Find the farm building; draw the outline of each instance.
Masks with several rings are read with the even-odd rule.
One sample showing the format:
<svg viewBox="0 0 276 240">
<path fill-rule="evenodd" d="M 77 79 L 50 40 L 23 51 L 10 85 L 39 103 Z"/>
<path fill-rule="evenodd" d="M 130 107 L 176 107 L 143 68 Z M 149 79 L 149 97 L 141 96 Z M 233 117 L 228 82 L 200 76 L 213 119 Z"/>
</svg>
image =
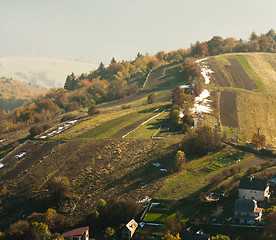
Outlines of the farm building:
<svg viewBox="0 0 276 240">
<path fill-rule="evenodd" d="M 258 208 L 257 203 L 257 201 L 253 199 L 241 198 L 236 200 L 235 205 L 234 212 L 235 210 L 234 221 L 241 224 L 254 224 L 260 221 L 261 220 L 262 212 L 262 208 Z"/>
<path fill-rule="evenodd" d="M 66 231 L 61 235 L 65 240 L 89 240 L 89 227 L 81 227 L 83 228 L 79 228 Z"/>
<path fill-rule="evenodd" d="M 239 198 L 256 199 L 254 200 L 261 201 L 265 201 L 265 199 L 269 198 L 269 184 L 267 180 L 263 179 L 255 178 L 253 177 L 247 178 L 248 177 L 240 179 L 240 183 L 238 189 Z"/>
</svg>

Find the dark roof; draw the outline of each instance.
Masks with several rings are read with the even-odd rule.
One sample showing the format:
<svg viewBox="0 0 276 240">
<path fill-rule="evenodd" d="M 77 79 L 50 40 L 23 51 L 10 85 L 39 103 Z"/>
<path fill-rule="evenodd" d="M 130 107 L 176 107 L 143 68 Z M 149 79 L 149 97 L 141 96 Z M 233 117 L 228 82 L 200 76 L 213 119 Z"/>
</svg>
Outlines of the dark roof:
<svg viewBox="0 0 276 240">
<path fill-rule="evenodd" d="M 238 212 L 246 212 L 253 213 L 255 208 L 256 202 L 256 201 L 252 199 L 240 198 L 241 199 L 237 199 L 235 203 L 235 206 L 234 210 Z"/>
<path fill-rule="evenodd" d="M 89 231 L 89 227 L 81 227 L 83 228 L 79 228 L 66 231 L 61 235 L 62 237 L 75 236 L 82 236 L 88 229 Z"/>
<path fill-rule="evenodd" d="M 249 178 L 245 177 L 240 180 L 239 189 L 243 189 L 256 190 L 265 191 L 267 184 L 267 180 L 265 179 L 254 178 L 254 177 Z"/>
</svg>

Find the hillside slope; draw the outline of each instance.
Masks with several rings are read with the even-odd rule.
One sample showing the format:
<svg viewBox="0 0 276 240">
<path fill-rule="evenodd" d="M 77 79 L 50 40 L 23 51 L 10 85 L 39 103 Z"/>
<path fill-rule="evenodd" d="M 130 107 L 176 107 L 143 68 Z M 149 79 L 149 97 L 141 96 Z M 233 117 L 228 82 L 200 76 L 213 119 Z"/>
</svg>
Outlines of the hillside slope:
<svg viewBox="0 0 276 240">
<path fill-rule="evenodd" d="M 220 125 L 230 133 L 233 133 L 244 140 L 249 140 L 253 134 L 257 132 L 257 128 L 261 128 L 261 133 L 267 137 L 267 144 L 276 145 L 276 98 L 275 94 L 276 86 L 276 54 L 270 53 L 240 53 L 236 54 L 226 54 L 208 58 L 207 60 L 203 61 L 213 72 L 211 75 L 211 85 L 207 86 L 212 90 L 213 102 L 213 112 L 215 121 L 214 124 Z"/>
<path fill-rule="evenodd" d="M 13 109 L 22 105 L 27 100 L 40 95 L 46 93 L 46 91 L 47 90 L 36 87 L 24 82 L 20 82 L 15 80 L 7 79 L 4 77 L 0 77 L 0 107 L 7 111 L 8 110 L 12 111 Z"/>
</svg>

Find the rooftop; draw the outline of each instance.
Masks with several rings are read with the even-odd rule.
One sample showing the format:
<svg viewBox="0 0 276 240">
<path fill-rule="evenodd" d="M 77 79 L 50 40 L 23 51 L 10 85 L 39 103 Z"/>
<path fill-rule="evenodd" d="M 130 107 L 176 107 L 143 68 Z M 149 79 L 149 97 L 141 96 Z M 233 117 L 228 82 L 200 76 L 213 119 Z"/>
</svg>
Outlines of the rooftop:
<svg viewBox="0 0 276 240">
<path fill-rule="evenodd" d="M 81 227 L 83 228 L 79 228 L 65 231 L 61 236 L 65 238 L 65 237 L 74 236 L 80 236 L 84 234 L 88 229 L 89 231 L 89 227 Z"/>
<path fill-rule="evenodd" d="M 254 177 L 249 178 L 245 177 L 240 180 L 239 189 L 245 189 L 256 190 L 265 191 L 267 184 L 267 180 L 265 179 L 254 178 Z"/>
</svg>

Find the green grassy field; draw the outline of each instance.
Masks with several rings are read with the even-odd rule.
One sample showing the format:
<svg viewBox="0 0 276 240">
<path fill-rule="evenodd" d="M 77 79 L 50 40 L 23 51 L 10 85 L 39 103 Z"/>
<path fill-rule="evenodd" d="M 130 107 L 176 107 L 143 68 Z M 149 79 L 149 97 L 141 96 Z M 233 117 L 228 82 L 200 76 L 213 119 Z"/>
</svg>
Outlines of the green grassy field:
<svg viewBox="0 0 276 240">
<path fill-rule="evenodd" d="M 198 197 L 199 191 L 209 185 L 211 178 L 221 173 L 222 169 L 233 167 L 241 163 L 236 163 L 237 159 L 241 161 L 239 162 L 248 161 L 246 154 L 237 150 L 231 148 L 227 148 L 219 152 L 205 157 L 189 161 L 187 164 L 187 170 L 176 174 L 167 178 L 165 182 L 163 187 L 154 195 L 154 198 L 159 199 L 174 200 L 196 195 L 196 199 Z"/>
</svg>

